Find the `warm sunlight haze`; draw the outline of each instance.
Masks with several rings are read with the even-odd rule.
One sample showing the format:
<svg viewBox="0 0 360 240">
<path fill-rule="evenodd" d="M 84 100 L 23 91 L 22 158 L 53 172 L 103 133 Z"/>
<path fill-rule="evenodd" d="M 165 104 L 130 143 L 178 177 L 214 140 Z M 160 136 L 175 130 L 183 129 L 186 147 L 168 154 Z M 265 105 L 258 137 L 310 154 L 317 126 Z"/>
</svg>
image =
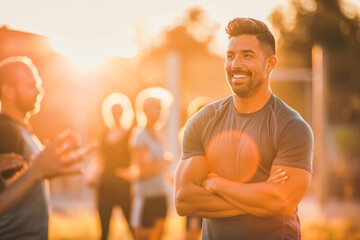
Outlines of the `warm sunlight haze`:
<svg viewBox="0 0 360 240">
<path fill-rule="evenodd" d="M 48 1 L 36 0 L 30 1 L 12 0 L 2 4 L 2 12 L 0 18 L 0 24 L 6 25 L 12 29 L 40 34 L 48 37 L 54 50 L 65 54 L 72 63 L 81 68 L 90 68 L 97 65 L 107 58 L 117 56 L 128 58 L 134 57 L 139 49 L 145 48 L 155 35 L 165 27 L 176 21 L 176 17 L 181 16 L 185 9 L 197 5 L 205 9 L 209 14 L 211 18 L 220 23 L 217 39 L 217 43 L 221 49 L 225 49 L 226 43 L 224 28 L 229 19 L 240 16 L 245 17 L 253 17 L 267 22 L 267 17 L 273 9 L 279 6 L 283 7 L 290 3 L 285 0 L 261 0 L 244 3 L 237 0 L 226 0 L 221 2 L 200 0 L 168 1 L 162 0 L 150 1 L 136 0 L 127 2 L 111 0 L 101 1 L 97 0 L 61 1 Z M 360 0 L 346 0 L 350 6 L 360 5 Z"/>
<path fill-rule="evenodd" d="M 36 33 L 50 38 L 52 48 L 56 51 L 65 54 L 74 65 L 83 68 L 91 68 L 101 63 L 104 59 L 115 56 L 130 58 L 135 56 L 138 49 L 144 49 L 149 42 L 153 40 L 154 36 L 166 27 L 175 23 L 177 17 L 181 16 L 186 9 L 197 4 L 206 10 L 211 18 L 220 23 L 218 36 L 218 43 L 224 49 L 226 42 L 224 28 L 227 21 L 232 18 L 239 16 L 249 16 L 266 21 L 267 16 L 277 3 L 285 2 L 285 0 L 264 0 L 247 3 L 246 7 L 237 0 L 228 0 L 217 3 L 213 1 L 205 1 L 201 0 L 193 1 L 188 0 L 176 2 L 163 0 L 147 1 L 136 0 L 127 2 L 111 0 L 101 1 L 96 0 L 62 1 L 43 1 L 39 0 L 29 1 L 13 0 L 2 4 L 2 12 L 0 18 L 0 24 L 14 30 Z"/>
<path fill-rule="evenodd" d="M 360 240 L 360 0 L 127 0 L 0 0 L 0 239 L 18 239 L 29 234 L 31 239 L 46 239 L 39 233 L 49 233 L 49 240 L 74 239 L 151 239 L 172 240 L 227 239 L 290 239 L 315 240 Z M 20 62 L 4 65 L 11 57 L 31 60 L 36 69 L 35 76 Z M 47 170 L 67 175 L 46 180 L 47 195 L 40 181 Z M 59 133 L 71 130 L 69 143 L 59 143 Z M 87 152 L 94 143 L 98 146 L 93 152 Z M 40 142 L 45 144 L 44 156 Z M 251 237 L 257 234 L 268 237 Z M 38 163 L 42 158 L 45 166 Z M 33 211 L 23 211 L 34 207 Z"/>
</svg>

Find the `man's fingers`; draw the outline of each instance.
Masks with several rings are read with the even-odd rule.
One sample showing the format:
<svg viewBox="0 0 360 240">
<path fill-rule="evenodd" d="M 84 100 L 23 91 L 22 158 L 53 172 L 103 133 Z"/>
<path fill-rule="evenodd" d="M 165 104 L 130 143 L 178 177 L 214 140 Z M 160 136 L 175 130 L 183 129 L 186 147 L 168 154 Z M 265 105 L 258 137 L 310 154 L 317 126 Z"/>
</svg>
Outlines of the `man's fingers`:
<svg viewBox="0 0 360 240">
<path fill-rule="evenodd" d="M 55 138 L 54 144 L 57 145 L 61 143 L 72 134 L 71 130 L 69 129 L 66 130 L 57 135 L 56 140 Z"/>
<path fill-rule="evenodd" d="M 98 147 L 98 143 L 96 142 L 92 142 L 77 150 L 70 153 L 64 161 L 64 164 L 67 165 L 71 165 L 75 164 L 84 160 L 85 155 L 94 150 Z"/>
<path fill-rule="evenodd" d="M 3 153 L 5 154 L 1 154 L 0 157 L 0 161 L 7 160 L 5 161 L 12 160 L 18 160 L 22 161 L 23 159 L 24 158 L 20 155 L 13 153 Z"/>
<path fill-rule="evenodd" d="M 288 176 L 284 176 L 279 178 L 273 179 L 271 179 L 267 182 L 276 183 L 284 183 L 288 180 Z"/>
<path fill-rule="evenodd" d="M 80 140 L 80 139 L 79 135 L 75 133 L 68 129 L 60 133 L 57 137 L 54 142 L 54 145 L 57 149 L 62 147 L 62 145 L 67 143 L 70 142 L 79 142 Z"/>
<path fill-rule="evenodd" d="M 76 152 L 72 152 L 74 153 L 70 153 L 67 158 L 63 161 L 64 166 L 70 166 L 83 161 L 85 160 L 84 158 L 85 154 L 83 154 Z"/>
<path fill-rule="evenodd" d="M 1 162 L 0 163 L 0 172 L 7 170 L 16 168 L 20 167 L 24 165 L 24 162 L 21 160 L 6 160 Z"/>
<path fill-rule="evenodd" d="M 78 150 L 79 151 L 84 155 L 85 155 L 93 151 L 98 148 L 99 144 L 97 141 L 93 141 L 89 143 L 83 147 Z"/>
<path fill-rule="evenodd" d="M 268 178 L 267 182 L 271 182 L 275 183 L 280 182 L 285 180 L 286 181 L 288 177 L 287 176 L 285 171 L 280 168 L 276 171 Z M 285 179 L 283 178 L 286 177 Z"/>
<path fill-rule="evenodd" d="M 0 172 L 11 169 L 17 168 L 23 166 L 24 163 L 23 158 L 22 156 L 12 153 L 8 153 L 4 154 L 0 154 Z"/>
<path fill-rule="evenodd" d="M 62 144 L 62 147 L 58 150 L 58 154 L 63 155 L 63 154 L 67 154 L 78 149 L 79 149 L 80 146 L 78 142 L 72 141 L 67 141 L 66 143 Z"/>
<path fill-rule="evenodd" d="M 80 168 L 76 168 L 72 169 L 70 168 L 66 168 L 68 169 L 65 169 L 59 174 L 63 176 L 66 175 L 78 175 L 83 174 L 83 172 Z"/>
</svg>

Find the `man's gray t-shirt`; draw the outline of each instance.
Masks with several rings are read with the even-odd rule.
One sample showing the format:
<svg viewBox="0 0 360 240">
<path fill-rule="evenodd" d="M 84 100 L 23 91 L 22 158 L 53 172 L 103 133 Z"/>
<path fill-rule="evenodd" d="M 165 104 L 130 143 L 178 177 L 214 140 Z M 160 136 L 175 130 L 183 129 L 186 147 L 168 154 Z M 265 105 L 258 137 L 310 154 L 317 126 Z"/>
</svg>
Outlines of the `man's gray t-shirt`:
<svg viewBox="0 0 360 240">
<path fill-rule="evenodd" d="M 34 186 L 34 187 L 20 202 L 0 216 L 0 240 L 6 239 L 27 240 L 39 239 L 43 240 L 48 239 L 48 205 L 45 190 L 44 182 L 40 182 Z M 13 152 L 23 156 L 24 161 L 28 162 L 33 154 L 37 154 L 41 150 L 42 146 L 39 140 L 24 126 L 5 115 L 1 114 L 0 117 L 0 153 L 9 153 Z M 0 178 L 0 193 L 6 186 L 3 178 Z M 16 174 L 12 171 L 8 171 L 10 176 Z"/>
<path fill-rule="evenodd" d="M 197 156 L 206 156 L 210 169 L 220 176 L 230 180 L 251 183 L 267 181 L 272 165 L 285 166 L 299 168 L 312 172 L 313 140 L 312 130 L 299 114 L 274 95 L 273 94 L 263 108 L 256 112 L 248 114 L 237 113 L 231 96 L 206 106 L 190 119 L 186 126 L 182 142 L 182 150 L 181 159 L 185 160 Z M 204 218 L 202 235 L 203 239 L 296 239 L 301 239 L 300 224 L 296 211 L 289 216 L 281 216 L 259 217 L 248 214 L 227 218 Z"/>
</svg>

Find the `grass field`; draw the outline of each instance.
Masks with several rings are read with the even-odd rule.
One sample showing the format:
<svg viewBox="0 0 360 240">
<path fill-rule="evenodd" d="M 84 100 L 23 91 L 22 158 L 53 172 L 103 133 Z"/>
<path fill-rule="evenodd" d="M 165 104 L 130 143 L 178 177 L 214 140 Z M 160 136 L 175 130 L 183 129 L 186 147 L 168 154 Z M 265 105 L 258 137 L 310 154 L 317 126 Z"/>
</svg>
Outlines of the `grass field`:
<svg viewBox="0 0 360 240">
<path fill-rule="evenodd" d="M 79 209 L 71 212 L 53 212 L 50 219 L 50 228 L 49 232 L 50 240 L 86 240 L 99 239 L 100 233 L 100 228 L 96 212 L 91 210 L 83 209 Z M 168 217 L 165 230 L 163 237 L 164 240 L 179 240 L 183 239 L 184 219 L 178 216 L 173 212 Z M 109 239 L 117 239 L 130 240 L 132 239 L 127 227 L 124 223 L 120 209 L 115 209 L 111 222 Z"/>
<path fill-rule="evenodd" d="M 90 240 L 99 238 L 99 226 L 96 213 L 95 211 L 84 208 L 77 208 L 77 210 L 56 212 L 52 213 L 50 224 L 50 240 Z M 302 240 L 360 240 L 360 220 L 355 218 L 343 219 L 324 219 L 316 218 L 312 219 L 308 218 L 302 221 Z M 169 215 L 164 234 L 162 240 L 179 240 L 184 239 L 184 218 L 177 216 L 175 212 L 171 212 Z M 122 219 L 121 210 L 116 210 L 111 222 L 110 239 L 116 239 L 131 240 L 130 235 Z"/>
</svg>

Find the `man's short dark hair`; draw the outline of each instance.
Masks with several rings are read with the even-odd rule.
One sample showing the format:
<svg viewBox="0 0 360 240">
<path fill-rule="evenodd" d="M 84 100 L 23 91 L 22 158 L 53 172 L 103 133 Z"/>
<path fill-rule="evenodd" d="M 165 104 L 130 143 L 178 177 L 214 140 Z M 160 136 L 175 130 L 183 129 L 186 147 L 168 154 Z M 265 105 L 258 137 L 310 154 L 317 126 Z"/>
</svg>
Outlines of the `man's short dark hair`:
<svg viewBox="0 0 360 240">
<path fill-rule="evenodd" d="M 244 34 L 255 35 L 261 44 L 265 44 L 268 45 L 270 51 L 270 55 L 275 55 L 275 39 L 273 35 L 270 31 L 266 24 L 261 21 L 251 18 L 236 18 L 230 21 L 225 29 L 229 39 L 232 37 L 242 35 Z"/>
</svg>

